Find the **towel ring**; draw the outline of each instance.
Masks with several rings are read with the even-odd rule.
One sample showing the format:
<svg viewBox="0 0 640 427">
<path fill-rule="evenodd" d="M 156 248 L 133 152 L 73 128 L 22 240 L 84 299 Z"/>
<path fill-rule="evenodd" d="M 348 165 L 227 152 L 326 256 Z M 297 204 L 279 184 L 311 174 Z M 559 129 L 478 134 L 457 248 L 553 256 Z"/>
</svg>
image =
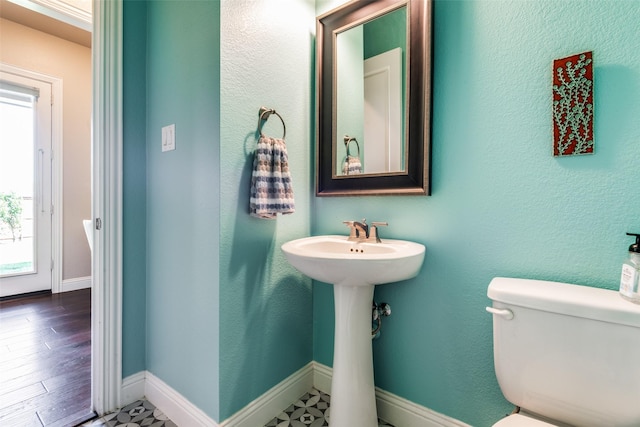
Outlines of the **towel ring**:
<svg viewBox="0 0 640 427">
<path fill-rule="evenodd" d="M 275 114 L 281 121 L 283 126 L 283 134 L 282 139 L 285 139 L 286 133 L 286 126 L 284 121 L 281 115 L 277 113 L 275 109 L 269 109 L 265 107 L 261 107 L 259 113 L 258 130 L 261 136 L 264 136 L 262 132 L 263 119 L 265 123 L 269 118 L 271 114 Z"/>
<path fill-rule="evenodd" d="M 350 150 L 349 152 L 350 142 L 352 142 L 352 141 L 356 143 L 357 149 L 357 157 L 360 157 L 360 149 L 359 144 L 356 138 L 345 135 L 343 139 L 344 139 L 344 143 L 346 148 L 347 154 L 347 156 L 350 156 Z"/>
</svg>

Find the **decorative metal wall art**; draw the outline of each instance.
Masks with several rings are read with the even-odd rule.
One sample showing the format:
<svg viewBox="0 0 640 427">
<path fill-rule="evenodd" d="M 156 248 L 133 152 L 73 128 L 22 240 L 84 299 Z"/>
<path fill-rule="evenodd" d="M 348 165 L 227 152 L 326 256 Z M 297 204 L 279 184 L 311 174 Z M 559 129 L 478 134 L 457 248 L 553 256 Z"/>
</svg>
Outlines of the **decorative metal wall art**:
<svg viewBox="0 0 640 427">
<path fill-rule="evenodd" d="M 563 156 L 583 154 L 592 154 L 594 150 L 593 118 L 594 114 L 593 89 L 593 67 L 592 52 L 590 51 L 553 61 L 553 129 L 554 143 L 553 150 L 554 156 Z"/>
</svg>

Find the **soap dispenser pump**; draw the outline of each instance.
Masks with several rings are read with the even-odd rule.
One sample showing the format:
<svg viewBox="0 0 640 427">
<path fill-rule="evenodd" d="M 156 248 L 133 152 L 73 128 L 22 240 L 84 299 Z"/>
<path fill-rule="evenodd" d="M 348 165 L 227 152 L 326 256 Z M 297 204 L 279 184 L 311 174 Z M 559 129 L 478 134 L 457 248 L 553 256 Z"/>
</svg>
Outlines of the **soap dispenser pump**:
<svg viewBox="0 0 640 427">
<path fill-rule="evenodd" d="M 639 287 L 640 281 L 640 234 L 625 233 L 630 236 L 635 236 L 636 242 L 629 247 L 629 255 L 623 264 L 620 283 L 620 293 L 623 298 L 636 304 L 640 304 L 640 291 Z"/>
</svg>

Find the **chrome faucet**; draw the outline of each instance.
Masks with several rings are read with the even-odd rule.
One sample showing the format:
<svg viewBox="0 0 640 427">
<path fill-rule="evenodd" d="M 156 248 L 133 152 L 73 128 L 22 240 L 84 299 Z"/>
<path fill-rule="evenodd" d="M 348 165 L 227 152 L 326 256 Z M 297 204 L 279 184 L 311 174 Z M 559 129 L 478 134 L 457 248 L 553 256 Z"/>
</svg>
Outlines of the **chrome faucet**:
<svg viewBox="0 0 640 427">
<path fill-rule="evenodd" d="M 343 221 L 350 229 L 349 241 L 368 242 L 381 243 L 377 229 L 380 226 L 387 226 L 388 222 L 372 222 L 371 227 L 366 223 L 366 219 L 362 219 L 362 221 Z"/>
<path fill-rule="evenodd" d="M 369 227 L 366 223 L 366 219 L 363 219 L 362 222 L 356 221 L 343 221 L 343 223 L 347 225 L 350 229 L 350 234 L 348 240 L 351 241 L 362 241 L 366 240 L 368 233 Z"/>
</svg>

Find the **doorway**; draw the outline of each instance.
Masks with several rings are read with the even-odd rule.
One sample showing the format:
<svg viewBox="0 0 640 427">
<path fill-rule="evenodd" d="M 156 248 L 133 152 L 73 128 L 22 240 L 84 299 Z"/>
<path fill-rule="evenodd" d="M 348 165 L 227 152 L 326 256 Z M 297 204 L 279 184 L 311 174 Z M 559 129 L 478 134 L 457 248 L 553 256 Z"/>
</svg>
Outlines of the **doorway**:
<svg viewBox="0 0 640 427">
<path fill-rule="evenodd" d="M 50 32 L 28 21 L 26 13 L 18 15 L 17 5 L 0 0 L 2 5 L 2 42 L 0 60 L 14 64 L 9 71 L 2 65 L 3 101 L 28 110 L 30 103 L 34 108 L 34 146 L 26 156 L 32 167 L 19 167 L 20 170 L 30 169 L 31 180 L 21 187 L 31 187 L 30 193 L 12 188 L 7 199 L 11 201 L 15 216 L 20 216 L 21 223 L 12 222 L 11 247 L 6 253 L 16 258 L 11 264 L 2 256 L 0 264 L 8 264 L 12 271 L 0 278 L 0 296 L 25 293 L 30 296 L 1 302 L 2 350 L 11 345 L 11 358 L 7 352 L 2 359 L 2 381 L 10 374 L 11 387 L 0 386 L 0 394 L 23 392 L 25 406 L 39 404 L 30 414 L 39 416 L 42 424 L 46 425 L 66 414 L 57 411 L 79 403 L 71 390 L 82 390 L 86 411 L 92 410 L 91 362 L 91 258 L 81 219 L 91 219 L 91 153 L 92 63 L 89 32 L 87 46 Z M 53 406 L 44 397 L 55 395 L 62 398 L 65 393 L 69 400 L 65 403 L 58 402 Z M 57 391 L 50 378 L 60 385 L 62 376 L 69 378 L 64 393 Z M 33 310 L 28 316 L 7 307 L 16 304 Z M 17 283 L 34 276 L 39 277 L 34 286 Z M 61 363 L 53 363 L 60 351 L 69 352 Z M 82 295 L 70 308 L 66 302 L 69 296 Z M 33 296 L 45 296 L 50 305 L 34 301 Z M 46 366 L 48 371 L 40 380 L 31 373 L 44 371 Z M 13 331 L 8 331 L 6 315 L 16 327 Z M 82 185 L 86 196 L 80 199 L 77 190 Z M 82 174 L 76 173 L 79 163 L 87 172 Z M 28 80 L 8 82 L 17 75 Z M 28 68 L 30 72 L 15 71 L 16 66 Z M 81 375 L 84 382 L 82 387 L 75 387 Z M 50 129 L 45 133 L 43 125 L 48 119 Z M 40 108 L 49 105 L 49 112 L 40 113 Z M 5 336 L 8 332 L 16 332 L 21 337 Z M 83 357 L 81 366 L 75 362 L 76 356 Z M 84 207 L 81 214 L 73 212 L 80 206 Z M 64 128 L 62 124 L 62 105 L 64 101 Z M 79 92 L 87 94 L 78 102 Z M 8 180 L 16 184 L 16 174 Z M 24 318 L 29 326 L 21 329 Z M 73 320 L 72 324 L 64 324 L 65 319 Z M 12 373 L 4 370 L 11 364 Z M 45 290 L 37 295 L 27 293 Z M 12 162 L 17 163 L 17 157 L 12 155 Z M 64 336 L 71 331 L 75 337 Z M 68 220 L 80 214 L 80 219 Z M 0 399 L 4 408 L 7 400 Z M 0 165 L 0 174 L 6 169 Z M 64 147 L 61 141 L 64 130 Z M 34 400 L 33 393 L 40 393 Z M 64 79 L 64 100 L 62 88 Z"/>
<path fill-rule="evenodd" d="M 53 104 L 52 100 L 53 84 L 59 84 L 58 80 L 4 65 L 0 69 L 0 297 L 10 296 L 39 291 L 51 290 L 54 264 L 53 239 L 53 200 L 57 199 L 52 193 L 55 188 L 52 184 L 54 176 L 52 157 L 53 147 L 58 145 L 58 141 L 54 141 L 52 114 Z"/>
<path fill-rule="evenodd" d="M 92 90 L 93 96 L 92 111 L 92 200 L 91 217 L 94 224 L 93 235 L 91 310 L 91 355 L 91 399 L 94 411 L 100 414 L 112 411 L 121 404 L 120 398 L 122 386 L 122 220 L 122 64 L 123 0 L 94 1 L 93 24 L 88 26 L 94 32 L 89 37 L 92 49 L 91 65 L 93 76 Z M 5 18 L 15 4 L 6 0 L 0 0 L 0 17 Z M 7 29 L 4 21 L 3 32 Z"/>
<path fill-rule="evenodd" d="M 62 253 L 59 241 L 62 211 L 60 200 L 62 162 L 53 160 L 62 157 L 61 131 L 62 127 L 62 79 L 0 63 L 0 208 L 2 237 L 0 251 L 0 320 L 1 324 L 0 343 L 3 350 L 0 362 L 0 424 L 15 425 L 74 425 L 93 416 L 91 397 L 91 288 L 58 293 L 54 278 L 62 276 Z"/>
</svg>

